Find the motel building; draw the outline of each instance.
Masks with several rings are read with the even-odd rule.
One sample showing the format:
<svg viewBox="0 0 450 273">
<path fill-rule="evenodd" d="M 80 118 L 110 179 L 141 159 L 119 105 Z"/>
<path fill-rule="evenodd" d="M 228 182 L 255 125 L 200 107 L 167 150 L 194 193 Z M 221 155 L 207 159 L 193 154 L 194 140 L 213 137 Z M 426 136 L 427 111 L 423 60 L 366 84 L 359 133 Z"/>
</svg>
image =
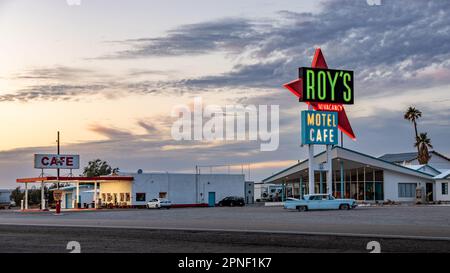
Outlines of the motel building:
<svg viewBox="0 0 450 273">
<path fill-rule="evenodd" d="M 53 176 L 43 176 L 31 178 L 19 178 L 15 181 L 21 184 L 25 190 L 24 209 L 28 210 L 28 192 L 29 184 L 40 183 L 42 189 L 45 184 L 62 183 L 69 183 L 69 186 L 59 188 L 61 192 L 61 209 L 70 209 L 128 207 L 143 207 L 151 200 L 157 198 L 168 198 L 174 207 L 193 206 L 214 206 L 222 199 L 229 196 L 235 196 L 242 197 L 253 202 L 253 192 L 247 189 L 254 183 L 246 182 L 244 174 L 218 174 L 212 173 L 208 174 L 192 173 L 147 173 L 139 170 L 134 173 L 120 173 L 107 176 L 92 177 L 72 176 L 62 176 L 58 178 Z M 41 210 L 46 209 L 44 192 L 41 196 Z"/>
<path fill-rule="evenodd" d="M 387 154 L 380 157 L 376 157 L 338 146 L 334 146 L 331 150 L 332 174 L 332 194 L 337 198 L 352 198 L 362 202 L 382 202 L 386 201 L 405 202 L 414 202 L 418 201 L 425 202 L 441 201 L 450 202 L 449 188 L 450 178 L 450 158 L 434 151 L 430 152 L 431 159 L 427 165 L 419 165 L 416 153 Z M 305 194 L 309 193 L 308 160 L 304 160 L 263 180 L 264 184 L 274 184 L 283 185 L 281 200 L 291 197 L 296 198 Z M 314 172 L 314 193 L 327 193 L 326 178 L 326 172 L 320 170 L 327 160 L 326 151 L 313 156 L 318 170 Z M 420 196 L 415 196 L 418 191 Z"/>
</svg>

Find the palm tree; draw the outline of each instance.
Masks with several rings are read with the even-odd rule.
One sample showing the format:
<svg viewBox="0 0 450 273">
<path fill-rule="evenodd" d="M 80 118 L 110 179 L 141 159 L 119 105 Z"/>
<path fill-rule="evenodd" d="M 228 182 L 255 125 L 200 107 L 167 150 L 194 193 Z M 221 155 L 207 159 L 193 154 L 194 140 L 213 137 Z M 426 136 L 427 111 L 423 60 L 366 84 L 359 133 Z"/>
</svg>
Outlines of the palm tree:
<svg viewBox="0 0 450 273">
<path fill-rule="evenodd" d="M 404 114 L 404 119 L 405 119 L 413 123 L 415 131 L 415 136 L 416 142 L 419 137 L 417 127 L 417 122 L 416 124 L 417 119 L 421 117 L 422 116 L 422 112 L 414 107 L 410 106 L 406 111 Z M 420 153 L 419 148 L 417 148 L 418 152 L 418 157 Z"/>
<path fill-rule="evenodd" d="M 418 160 L 420 164 L 427 164 L 430 159 L 429 151 L 428 148 L 433 148 L 430 138 L 427 137 L 427 133 L 420 133 L 416 140 L 415 147 L 417 147 L 419 152 L 418 156 Z"/>
</svg>

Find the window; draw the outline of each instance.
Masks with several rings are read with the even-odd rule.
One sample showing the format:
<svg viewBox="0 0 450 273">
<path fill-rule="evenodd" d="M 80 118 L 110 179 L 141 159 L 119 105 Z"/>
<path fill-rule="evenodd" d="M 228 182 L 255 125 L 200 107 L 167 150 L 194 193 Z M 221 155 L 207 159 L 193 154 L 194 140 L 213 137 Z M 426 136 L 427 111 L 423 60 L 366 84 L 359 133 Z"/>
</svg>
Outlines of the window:
<svg viewBox="0 0 450 273">
<path fill-rule="evenodd" d="M 375 180 L 376 182 L 380 182 L 384 181 L 383 176 L 383 171 L 381 170 L 376 170 L 375 173 Z"/>
<path fill-rule="evenodd" d="M 136 193 L 136 201 L 146 201 L 146 194 L 144 193 Z"/>
<path fill-rule="evenodd" d="M 410 198 L 415 197 L 416 183 L 399 183 L 398 186 L 398 196 L 401 198 Z"/>
<path fill-rule="evenodd" d="M 442 183 L 441 185 L 442 195 L 448 195 L 448 183 L 446 182 L 447 183 Z"/>
<path fill-rule="evenodd" d="M 159 192 L 159 198 L 166 198 L 167 196 L 167 192 Z"/>
</svg>

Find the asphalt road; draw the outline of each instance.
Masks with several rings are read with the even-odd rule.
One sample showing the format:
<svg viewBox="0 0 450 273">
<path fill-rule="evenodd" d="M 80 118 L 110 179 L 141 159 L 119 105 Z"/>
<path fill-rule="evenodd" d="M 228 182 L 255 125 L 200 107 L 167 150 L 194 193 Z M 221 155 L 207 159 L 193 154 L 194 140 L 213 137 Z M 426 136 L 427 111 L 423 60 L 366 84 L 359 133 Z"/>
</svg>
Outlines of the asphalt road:
<svg viewBox="0 0 450 273">
<path fill-rule="evenodd" d="M 0 252 L 67 252 L 66 248 L 67 242 L 74 240 L 80 242 L 83 252 L 368 252 L 365 247 L 369 241 L 375 240 L 381 243 L 382 252 L 450 252 L 450 207 L 439 206 L 403 207 L 363 207 L 348 211 L 313 211 L 302 213 L 286 211 L 279 207 L 209 208 L 188 208 L 164 210 L 110 210 L 78 212 L 67 212 L 60 216 L 56 216 L 51 213 L 25 213 L 14 211 L 0 211 Z"/>
</svg>

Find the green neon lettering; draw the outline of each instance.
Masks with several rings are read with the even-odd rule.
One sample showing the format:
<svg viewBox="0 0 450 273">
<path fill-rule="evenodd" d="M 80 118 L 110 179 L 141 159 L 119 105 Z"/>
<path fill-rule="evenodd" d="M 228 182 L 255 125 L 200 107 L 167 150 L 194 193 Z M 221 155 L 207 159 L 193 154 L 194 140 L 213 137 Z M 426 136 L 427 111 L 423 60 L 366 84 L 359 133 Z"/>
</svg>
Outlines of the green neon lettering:
<svg viewBox="0 0 450 273">
<path fill-rule="evenodd" d="M 334 79 L 332 79 L 330 71 L 327 71 L 328 79 L 330 83 L 331 89 L 331 101 L 334 101 L 335 99 L 335 88 L 338 76 L 338 73 L 334 73 Z"/>
<path fill-rule="evenodd" d="M 324 71 L 319 71 L 318 74 L 318 98 L 321 100 L 325 100 L 326 98 L 326 75 Z"/>
<path fill-rule="evenodd" d="M 344 73 L 343 78 L 343 84 L 347 90 L 343 92 L 343 99 L 347 102 L 351 101 L 352 93 L 352 91 L 349 85 L 348 86 L 348 81 L 352 80 L 351 79 L 351 77 L 350 73 Z"/>
<path fill-rule="evenodd" d="M 314 82 L 314 71 L 309 69 L 306 72 L 306 80 L 307 78 L 306 85 L 306 99 L 311 100 L 311 99 L 315 99 L 315 94 L 314 90 L 315 86 Z"/>
</svg>

